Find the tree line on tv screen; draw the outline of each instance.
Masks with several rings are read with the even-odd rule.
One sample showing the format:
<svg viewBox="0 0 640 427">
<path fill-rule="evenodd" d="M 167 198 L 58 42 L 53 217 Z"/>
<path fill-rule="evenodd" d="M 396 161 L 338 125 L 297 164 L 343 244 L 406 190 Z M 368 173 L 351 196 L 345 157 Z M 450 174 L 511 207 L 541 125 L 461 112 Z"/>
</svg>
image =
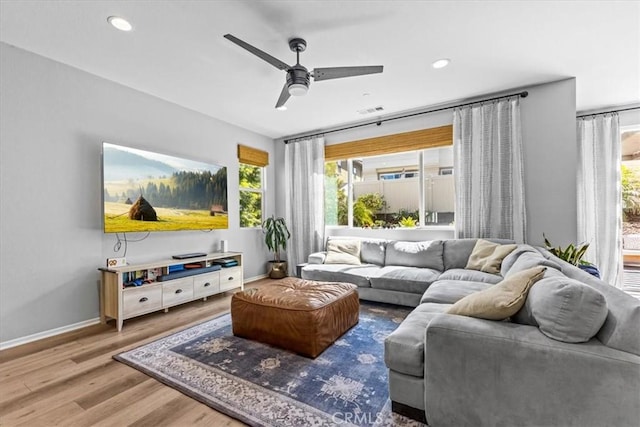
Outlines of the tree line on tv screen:
<svg viewBox="0 0 640 427">
<path fill-rule="evenodd" d="M 208 171 L 204 172 L 189 172 L 185 171 L 175 172 L 170 179 L 170 184 L 163 183 L 166 179 L 160 178 L 158 183 L 151 181 L 147 182 L 146 187 L 130 188 L 120 194 L 111 195 L 105 186 L 104 191 L 104 201 L 109 202 L 115 202 L 131 204 L 136 201 L 139 196 L 143 196 L 152 206 L 157 207 L 198 210 L 210 210 L 212 206 L 217 205 L 222 206 L 225 211 L 227 210 L 227 179 L 226 168 L 222 168 L 214 174 Z"/>
</svg>

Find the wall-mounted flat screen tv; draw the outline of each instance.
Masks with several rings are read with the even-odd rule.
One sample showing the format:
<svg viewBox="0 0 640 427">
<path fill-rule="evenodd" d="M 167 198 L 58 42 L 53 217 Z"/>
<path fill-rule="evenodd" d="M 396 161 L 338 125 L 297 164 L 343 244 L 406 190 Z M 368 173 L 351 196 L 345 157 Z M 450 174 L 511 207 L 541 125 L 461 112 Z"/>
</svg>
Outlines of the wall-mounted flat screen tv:
<svg viewBox="0 0 640 427">
<path fill-rule="evenodd" d="M 227 171 L 226 167 L 108 143 L 104 142 L 103 147 L 103 199 L 104 233 L 115 233 L 161 231 L 228 229 L 227 200 Z"/>
</svg>

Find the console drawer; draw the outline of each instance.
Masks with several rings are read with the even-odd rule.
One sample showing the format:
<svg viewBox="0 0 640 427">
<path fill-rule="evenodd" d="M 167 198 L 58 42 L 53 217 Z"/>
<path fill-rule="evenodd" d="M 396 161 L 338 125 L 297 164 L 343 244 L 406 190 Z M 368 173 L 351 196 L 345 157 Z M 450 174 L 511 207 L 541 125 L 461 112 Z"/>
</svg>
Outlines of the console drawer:
<svg viewBox="0 0 640 427">
<path fill-rule="evenodd" d="M 162 309 L 162 287 L 158 285 L 145 285 L 141 287 L 125 289 L 123 292 L 123 317 L 126 318 L 147 312 Z"/>
<path fill-rule="evenodd" d="M 214 294 L 220 292 L 220 275 L 219 271 L 215 271 L 217 272 L 195 276 L 194 277 L 194 297 L 199 298 Z"/>
<path fill-rule="evenodd" d="M 193 276 L 175 280 L 164 282 L 162 286 L 162 306 L 167 307 L 189 301 L 193 298 Z"/>
<path fill-rule="evenodd" d="M 242 272 L 241 267 L 233 267 L 231 268 L 223 268 L 220 272 L 220 291 L 225 291 L 241 287 L 242 283 Z"/>
</svg>

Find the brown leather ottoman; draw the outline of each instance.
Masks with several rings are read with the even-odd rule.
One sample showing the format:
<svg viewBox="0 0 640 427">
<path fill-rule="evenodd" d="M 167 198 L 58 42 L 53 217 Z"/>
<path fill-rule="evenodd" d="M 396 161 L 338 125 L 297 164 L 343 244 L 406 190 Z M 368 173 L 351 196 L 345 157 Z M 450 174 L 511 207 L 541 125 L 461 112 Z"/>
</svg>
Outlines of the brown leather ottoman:
<svg viewBox="0 0 640 427">
<path fill-rule="evenodd" d="M 234 335 L 258 341 L 287 349 L 305 356 L 315 358 L 337 339 L 358 322 L 359 316 L 359 300 L 355 285 L 346 283 L 320 282 L 289 277 L 264 287 L 235 293 L 232 298 L 231 305 L 232 326 Z"/>
</svg>

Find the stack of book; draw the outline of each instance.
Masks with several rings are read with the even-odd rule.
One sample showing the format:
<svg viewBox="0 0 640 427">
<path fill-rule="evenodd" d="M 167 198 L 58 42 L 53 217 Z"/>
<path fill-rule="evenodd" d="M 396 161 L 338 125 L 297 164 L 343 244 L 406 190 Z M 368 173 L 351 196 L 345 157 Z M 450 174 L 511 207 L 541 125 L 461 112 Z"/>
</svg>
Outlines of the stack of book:
<svg viewBox="0 0 640 427">
<path fill-rule="evenodd" d="M 236 259 L 232 258 L 223 258 L 221 259 L 217 259 L 212 261 L 212 263 L 219 265 L 224 268 L 232 267 L 238 265 L 238 261 Z"/>
</svg>

